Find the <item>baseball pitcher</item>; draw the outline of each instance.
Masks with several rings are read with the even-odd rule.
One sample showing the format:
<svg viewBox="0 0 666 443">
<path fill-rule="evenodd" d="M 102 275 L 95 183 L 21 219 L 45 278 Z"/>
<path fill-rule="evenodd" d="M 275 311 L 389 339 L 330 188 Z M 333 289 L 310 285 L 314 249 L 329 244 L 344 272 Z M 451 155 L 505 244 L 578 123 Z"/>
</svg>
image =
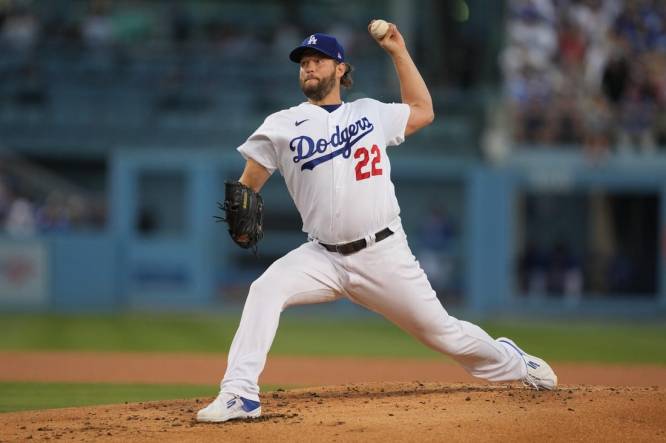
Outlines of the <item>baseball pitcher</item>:
<svg viewBox="0 0 666 443">
<path fill-rule="evenodd" d="M 317 33 L 309 36 L 289 54 L 290 61 L 299 64 L 299 82 L 307 101 L 268 116 L 263 123 L 238 149 L 247 162 L 238 182 L 226 183 L 223 207 L 231 236 L 241 247 L 254 248 L 262 236 L 262 202 L 259 191 L 274 171 L 279 170 L 301 217 L 308 241 L 275 262 L 250 287 L 240 323 L 229 352 L 227 369 L 217 399 L 196 414 L 199 422 L 222 422 L 237 418 L 259 417 L 261 413 L 258 380 L 277 329 L 281 312 L 289 306 L 333 301 L 344 297 L 382 315 L 426 345 L 456 360 L 471 374 L 482 379 L 499 382 L 518 380 L 535 389 L 555 389 L 558 377 L 544 360 L 527 354 L 508 338 L 494 339 L 477 326 L 450 316 L 440 303 L 425 274 L 412 254 L 399 218 L 400 210 L 391 179 L 390 147 L 400 145 L 404 139 L 432 122 L 434 118 L 432 101 L 427 87 L 412 59 L 397 26 L 389 23 L 383 36 L 378 36 L 371 23 L 368 27 L 373 37 L 392 59 L 400 83 L 401 103 L 384 103 L 368 98 L 347 102 L 341 101 L 341 87 L 351 87 L 351 65 L 346 62 L 344 49 L 333 36 Z"/>
</svg>

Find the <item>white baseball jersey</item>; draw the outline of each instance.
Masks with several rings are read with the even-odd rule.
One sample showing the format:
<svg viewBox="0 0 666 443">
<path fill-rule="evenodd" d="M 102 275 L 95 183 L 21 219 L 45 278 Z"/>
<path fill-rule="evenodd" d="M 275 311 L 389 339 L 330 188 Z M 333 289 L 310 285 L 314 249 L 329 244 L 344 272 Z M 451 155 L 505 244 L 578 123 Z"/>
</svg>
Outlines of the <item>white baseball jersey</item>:
<svg viewBox="0 0 666 443">
<path fill-rule="evenodd" d="M 331 113 L 315 105 L 305 103 L 269 116 L 259 128 L 239 149 L 243 156 L 254 159 L 272 172 L 279 168 L 302 217 L 304 232 L 323 243 L 337 244 L 365 238 L 389 225 L 394 234 L 347 256 L 331 251 L 314 242 L 307 242 L 276 261 L 251 285 L 240 323 L 229 352 L 227 369 L 221 384 L 221 391 L 236 394 L 256 402 L 260 401 L 258 380 L 277 330 L 281 311 L 290 306 L 334 301 L 344 297 L 382 315 L 427 345 L 456 359 L 470 374 L 492 381 L 516 380 L 525 377 L 527 368 L 520 354 L 496 341 L 479 327 L 448 315 L 410 249 L 399 219 L 399 209 L 390 175 L 390 167 L 385 147 L 403 142 L 410 107 L 402 104 L 384 104 L 374 100 L 364 99 L 345 104 Z"/>
<path fill-rule="evenodd" d="M 350 242 L 370 235 L 386 227 L 398 218 L 399 208 L 390 174 L 390 164 L 385 147 L 402 143 L 410 110 L 407 104 L 388 104 L 366 98 L 343 104 L 332 112 L 307 102 L 270 115 L 238 150 L 244 157 L 254 159 L 271 173 L 278 169 L 284 177 L 288 189 L 302 218 L 304 231 L 312 238 L 324 243 L 335 244 Z"/>
</svg>

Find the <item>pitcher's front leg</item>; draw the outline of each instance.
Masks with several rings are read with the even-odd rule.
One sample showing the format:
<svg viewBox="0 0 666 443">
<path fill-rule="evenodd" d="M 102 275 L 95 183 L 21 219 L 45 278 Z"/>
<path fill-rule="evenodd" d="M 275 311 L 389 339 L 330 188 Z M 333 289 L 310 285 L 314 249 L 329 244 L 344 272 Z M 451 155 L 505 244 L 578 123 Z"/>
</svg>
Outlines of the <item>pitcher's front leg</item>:
<svg viewBox="0 0 666 443">
<path fill-rule="evenodd" d="M 265 365 L 267 356 L 278 328 L 281 313 L 287 306 L 328 302 L 341 297 L 341 289 L 338 279 L 338 273 L 326 255 L 329 253 L 315 243 L 306 243 L 272 264 L 263 275 L 252 284 L 244 307 L 240 323 L 229 352 L 227 369 L 221 384 L 221 391 L 234 393 L 254 401 L 259 401 L 259 392 L 258 379 Z"/>
</svg>

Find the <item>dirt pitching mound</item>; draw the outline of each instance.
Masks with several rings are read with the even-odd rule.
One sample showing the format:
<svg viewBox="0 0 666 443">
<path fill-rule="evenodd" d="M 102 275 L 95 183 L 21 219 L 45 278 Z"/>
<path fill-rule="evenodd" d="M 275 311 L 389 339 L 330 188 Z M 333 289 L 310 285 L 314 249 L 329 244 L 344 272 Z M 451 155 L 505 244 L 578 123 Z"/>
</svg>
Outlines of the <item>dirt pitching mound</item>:
<svg viewBox="0 0 666 443">
<path fill-rule="evenodd" d="M 0 440 L 5 440 L 128 441 L 458 441 L 666 441 L 666 391 L 658 387 L 565 386 L 556 391 L 533 391 L 518 385 L 443 384 L 412 382 L 360 384 L 270 392 L 262 395 L 262 417 L 254 420 L 234 421 L 221 424 L 201 424 L 194 421 L 196 411 L 209 402 L 209 398 L 23 412 L 0 415 Z"/>
</svg>

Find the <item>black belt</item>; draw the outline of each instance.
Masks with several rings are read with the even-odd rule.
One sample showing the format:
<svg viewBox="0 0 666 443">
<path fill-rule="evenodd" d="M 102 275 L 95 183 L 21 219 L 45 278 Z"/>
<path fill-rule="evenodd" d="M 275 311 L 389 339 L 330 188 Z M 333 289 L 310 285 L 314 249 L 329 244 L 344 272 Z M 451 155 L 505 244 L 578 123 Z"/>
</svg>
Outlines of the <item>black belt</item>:
<svg viewBox="0 0 666 443">
<path fill-rule="evenodd" d="M 360 239 L 344 244 L 332 245 L 321 243 L 320 244 L 330 252 L 337 252 L 343 255 L 349 255 L 353 253 L 357 252 L 367 247 L 367 243 L 366 239 Z M 375 234 L 375 242 L 378 242 L 392 235 L 393 233 L 388 227 L 380 231 Z"/>
</svg>

